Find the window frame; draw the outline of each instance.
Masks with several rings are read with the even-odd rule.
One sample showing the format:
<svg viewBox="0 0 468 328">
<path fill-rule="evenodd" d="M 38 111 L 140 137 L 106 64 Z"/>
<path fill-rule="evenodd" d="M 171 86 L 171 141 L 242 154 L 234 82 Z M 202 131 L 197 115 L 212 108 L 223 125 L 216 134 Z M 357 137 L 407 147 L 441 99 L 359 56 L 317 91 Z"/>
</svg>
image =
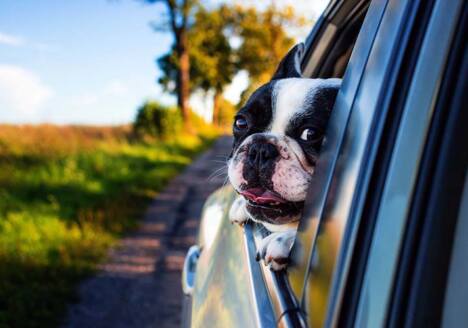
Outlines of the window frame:
<svg viewBox="0 0 468 328">
<path fill-rule="evenodd" d="M 434 105 L 437 98 L 454 27 L 461 1 L 444 2 L 443 0 L 436 0 L 432 9 L 410 85 L 405 100 L 403 112 L 388 169 L 382 195 L 375 221 L 365 266 L 356 317 L 352 325 L 360 327 L 367 327 L 384 326 L 390 324 L 388 320 L 390 314 L 396 274 L 399 263 L 400 250 L 410 215 L 412 202 L 420 163 L 434 111 Z"/>
<path fill-rule="evenodd" d="M 330 215 L 338 213 L 343 220 L 334 264 L 329 276 L 327 309 L 323 319 L 326 325 L 334 325 L 338 322 L 344 288 L 346 285 L 352 253 L 356 240 L 356 232 L 361 216 L 378 147 L 390 103 L 392 92 L 396 87 L 397 76 L 402 65 L 403 51 L 409 37 L 404 33 L 414 22 L 414 18 L 411 14 L 412 6 L 402 1 L 392 0 L 387 2 L 383 1 L 373 1 L 368 13 L 350 61 L 351 68 L 346 71 L 343 87 L 338 96 L 328 133 L 333 135 L 333 131 L 340 131 L 340 126 L 334 126 L 334 115 L 344 115 L 348 121 L 340 141 L 330 139 L 324 146 L 324 150 L 319 161 L 312 189 L 313 200 L 309 200 L 305 213 L 306 220 L 301 221 L 299 243 L 308 246 L 305 250 L 296 245 L 293 250 L 293 258 L 304 252 L 308 258 L 308 263 L 298 261 L 303 267 L 311 267 L 313 263 L 311 254 L 322 247 L 320 243 L 316 244 L 317 232 L 321 230 L 321 238 L 332 232 L 324 223 L 326 216 L 329 223 Z M 357 122 L 364 119 L 367 123 L 366 133 L 361 141 L 363 145 L 358 152 L 359 158 L 353 158 L 351 142 L 355 137 L 353 129 L 359 126 Z M 372 41 L 367 44 L 369 55 L 365 57 L 360 53 L 363 41 L 372 37 Z M 306 294 L 306 288 L 294 291 L 304 301 Z M 343 189 L 350 180 L 353 187 L 347 191 Z M 347 165 L 351 167 L 351 172 L 341 172 Z M 342 199 L 329 196 L 334 193 L 341 194 Z M 354 147 L 360 147 L 358 142 L 354 141 Z M 320 166 L 325 167 L 325 171 L 320 171 Z M 335 182 L 334 191 L 330 188 Z M 312 243 L 306 240 L 312 238 Z M 334 151 L 329 148 L 340 149 Z"/>
<path fill-rule="evenodd" d="M 420 167 L 419 174 L 401 252 L 391 306 L 389 320 L 391 326 L 440 326 L 442 322 L 447 283 L 449 278 L 450 262 L 457 226 L 463 190 L 466 185 L 468 161 L 468 131 L 466 127 L 468 120 L 468 113 L 464 107 L 467 103 L 468 59 L 466 55 L 466 42 L 464 38 L 468 24 L 467 3 L 460 11 L 461 18 L 450 21 L 456 28 L 454 40 L 447 47 L 450 53 L 446 61 L 446 66 L 442 75 L 440 89 Z"/>
</svg>

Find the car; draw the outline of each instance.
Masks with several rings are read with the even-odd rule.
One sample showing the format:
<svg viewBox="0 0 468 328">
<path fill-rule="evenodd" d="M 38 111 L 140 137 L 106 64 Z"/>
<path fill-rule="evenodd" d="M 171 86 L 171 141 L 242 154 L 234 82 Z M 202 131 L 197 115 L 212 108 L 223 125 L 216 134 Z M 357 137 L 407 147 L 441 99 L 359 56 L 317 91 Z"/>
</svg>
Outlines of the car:
<svg viewBox="0 0 468 328">
<path fill-rule="evenodd" d="M 202 214 L 197 242 L 189 251 L 185 260 L 182 281 L 185 297 L 184 326 L 202 327 L 468 327 L 468 311 L 464 310 L 468 299 L 468 265 L 464 255 L 468 252 L 468 186 L 466 175 L 468 159 L 468 126 L 467 93 L 468 61 L 466 47 L 468 2 L 460 0 L 403 1 L 399 0 L 348 0 L 331 2 L 313 28 L 305 42 L 306 50 L 302 66 L 304 76 L 317 78 L 342 77 L 343 83 L 335 104 L 305 206 L 287 271 L 271 272 L 264 263 L 255 261 L 256 246 L 266 231 L 252 222 L 241 228 L 229 224 L 228 211 L 236 195 L 230 186 L 222 187 L 207 200 Z"/>
</svg>

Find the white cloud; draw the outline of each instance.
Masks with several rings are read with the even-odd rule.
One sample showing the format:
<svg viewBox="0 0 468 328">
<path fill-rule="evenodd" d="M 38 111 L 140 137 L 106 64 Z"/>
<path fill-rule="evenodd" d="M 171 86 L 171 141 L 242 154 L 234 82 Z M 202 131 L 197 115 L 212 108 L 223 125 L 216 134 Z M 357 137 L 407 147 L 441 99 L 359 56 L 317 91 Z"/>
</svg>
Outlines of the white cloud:
<svg viewBox="0 0 468 328">
<path fill-rule="evenodd" d="M 42 52 L 54 52 L 58 50 L 57 46 L 42 42 L 32 42 L 22 37 L 9 34 L 0 31 L 0 45 L 3 45 L 15 47 L 27 47 L 27 48 Z"/>
<path fill-rule="evenodd" d="M 113 98 L 116 97 L 126 95 L 129 93 L 129 88 L 125 83 L 118 79 L 108 81 L 100 90 L 98 90 L 91 92 L 86 92 L 73 98 L 71 102 L 73 106 L 77 108 L 92 107 L 97 107 L 111 97 Z"/>
<path fill-rule="evenodd" d="M 104 88 L 104 95 L 111 96 L 118 96 L 127 94 L 129 90 L 128 86 L 123 82 L 120 80 L 116 79 L 109 82 Z"/>
<path fill-rule="evenodd" d="M 2 110 L 0 114 L 0 119 L 14 122 L 27 119 L 32 119 L 36 118 L 44 104 L 52 97 L 53 93 L 52 89 L 43 83 L 37 75 L 30 71 L 21 67 L 17 66 L 0 64 L 0 107 Z"/>
<path fill-rule="evenodd" d="M 85 93 L 87 94 L 83 94 L 77 97 L 75 101 L 71 102 L 75 104 L 79 107 L 86 106 L 86 107 L 93 106 L 97 104 L 99 100 L 99 98 L 97 95 L 93 94 Z"/>
<path fill-rule="evenodd" d="M 18 47 L 18 46 L 22 46 L 25 44 L 25 40 L 22 38 L 21 37 L 8 34 L 0 32 L 0 44 L 1 44 Z"/>
</svg>

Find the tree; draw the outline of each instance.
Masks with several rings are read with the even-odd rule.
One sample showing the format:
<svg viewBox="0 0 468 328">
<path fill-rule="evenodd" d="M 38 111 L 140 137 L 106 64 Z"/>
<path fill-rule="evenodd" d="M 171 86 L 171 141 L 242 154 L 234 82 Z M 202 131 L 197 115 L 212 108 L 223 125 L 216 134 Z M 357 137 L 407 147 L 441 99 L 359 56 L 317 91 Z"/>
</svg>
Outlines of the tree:
<svg viewBox="0 0 468 328">
<path fill-rule="evenodd" d="M 190 127 L 189 105 L 188 103 L 190 91 L 189 89 L 190 77 L 189 43 L 187 34 L 193 9 L 197 3 L 197 0 L 142 0 L 148 3 L 162 3 L 166 6 L 168 15 L 168 21 L 160 23 L 153 24 L 154 29 L 158 31 L 170 29 L 174 39 L 173 53 L 171 58 L 167 58 L 168 62 L 172 60 L 177 67 L 175 79 L 178 105 L 180 109 L 185 126 Z"/>
<path fill-rule="evenodd" d="M 237 51 L 239 69 L 244 69 L 248 72 L 250 81 L 249 87 L 243 94 L 243 98 L 259 86 L 269 81 L 277 66 L 283 57 L 295 42 L 294 38 L 287 34 L 286 27 L 297 27 L 303 24 L 302 18 L 295 15 L 294 11 L 291 6 L 281 10 L 271 4 L 265 11 L 261 12 L 252 7 L 248 8 L 237 7 L 235 11 L 236 31 L 242 41 Z"/>
<path fill-rule="evenodd" d="M 225 88 L 232 80 L 236 72 L 237 64 L 234 51 L 229 42 L 229 30 L 232 30 L 232 16 L 231 9 L 226 6 L 222 6 L 208 10 L 199 5 L 193 16 L 193 22 L 189 31 L 187 34 L 189 43 L 190 77 L 189 89 L 190 93 L 196 90 L 213 91 L 213 122 L 219 124 L 219 111 L 221 102 L 222 94 Z M 166 90 L 173 93 L 177 92 L 177 86 L 174 82 L 176 81 L 177 73 L 180 68 L 177 60 L 176 51 L 174 47 L 169 53 L 158 59 L 158 64 L 163 73 L 159 80 Z"/>
<path fill-rule="evenodd" d="M 294 45 L 294 39 L 287 34 L 285 26 L 299 25 L 300 21 L 289 6 L 286 10 L 279 10 L 272 5 L 262 12 L 253 7 L 247 8 L 239 6 L 232 6 L 222 5 L 209 10 L 198 5 L 192 7 L 190 30 L 186 30 L 190 80 L 186 86 L 188 94 L 198 89 L 213 92 L 213 122 L 220 123 L 219 114 L 222 95 L 225 88 L 230 83 L 237 72 L 244 69 L 249 73 L 250 82 L 249 89 L 242 95 L 247 96 L 250 91 L 269 80 L 276 67 L 284 55 Z M 158 59 L 158 64 L 163 73 L 159 81 L 167 91 L 178 94 L 179 90 L 178 77 L 182 69 L 176 43 L 170 52 Z M 229 39 L 239 39 L 239 43 L 235 48 Z"/>
<path fill-rule="evenodd" d="M 155 137 L 161 139 L 169 138 L 180 133 L 181 132 L 182 124 L 180 112 L 175 108 L 168 107 L 153 101 L 146 102 L 138 109 L 133 128 L 135 135 L 141 138 L 148 136 Z"/>
<path fill-rule="evenodd" d="M 207 10 L 201 7 L 197 10 L 192 28 L 189 34 L 190 38 L 191 48 L 190 57 L 193 69 L 192 72 L 192 82 L 193 88 L 199 88 L 205 91 L 213 90 L 213 123 L 220 125 L 220 108 L 222 101 L 222 95 L 226 86 L 231 83 L 233 78 L 237 71 L 237 66 L 234 50 L 229 42 L 229 30 L 232 30 L 231 10 L 226 6 L 222 6 L 212 10 Z"/>
</svg>

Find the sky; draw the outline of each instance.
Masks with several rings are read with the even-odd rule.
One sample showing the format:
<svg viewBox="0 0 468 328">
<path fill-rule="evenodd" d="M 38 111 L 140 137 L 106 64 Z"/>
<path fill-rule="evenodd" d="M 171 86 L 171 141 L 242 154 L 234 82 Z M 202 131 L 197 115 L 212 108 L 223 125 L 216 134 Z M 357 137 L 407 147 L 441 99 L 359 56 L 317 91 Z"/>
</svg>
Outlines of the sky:
<svg viewBox="0 0 468 328">
<path fill-rule="evenodd" d="M 154 60 L 168 51 L 173 41 L 169 33 L 154 33 L 149 24 L 164 19 L 165 8 L 160 5 L 147 5 L 137 0 L 20 0 L 0 0 L 0 123 L 30 123 L 87 124 L 102 125 L 127 123 L 133 120 L 137 109 L 145 100 L 152 99 L 168 104 L 176 103 L 174 97 L 167 95 L 156 82 L 161 73 Z M 313 18 L 325 7 L 327 0 L 276 0 L 279 5 L 292 4 L 302 13 Z M 235 101 L 246 84 L 246 73 L 238 75 L 225 94 L 231 101 Z M 209 103 L 203 101 L 203 97 L 197 95 L 192 102 L 195 107 L 209 107 Z M 238 2 L 263 7 L 270 1 L 237 0 Z M 218 0 L 210 0 L 210 4 L 216 4 Z"/>
</svg>

